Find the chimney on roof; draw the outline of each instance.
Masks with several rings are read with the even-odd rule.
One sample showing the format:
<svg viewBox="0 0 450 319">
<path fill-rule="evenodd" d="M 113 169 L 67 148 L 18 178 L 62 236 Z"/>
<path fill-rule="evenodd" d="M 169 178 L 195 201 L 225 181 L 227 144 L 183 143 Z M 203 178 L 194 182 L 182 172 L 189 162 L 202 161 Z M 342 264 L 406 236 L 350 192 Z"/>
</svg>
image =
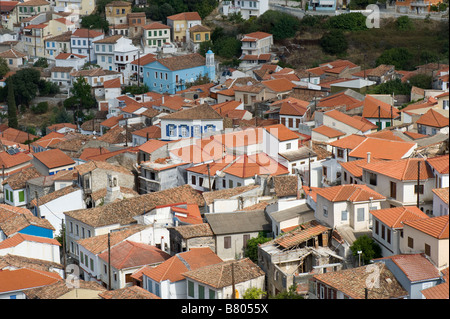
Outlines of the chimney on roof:
<svg viewBox="0 0 450 319">
<path fill-rule="evenodd" d="M 370 163 L 371 157 L 371 152 L 367 152 L 367 163 Z"/>
</svg>

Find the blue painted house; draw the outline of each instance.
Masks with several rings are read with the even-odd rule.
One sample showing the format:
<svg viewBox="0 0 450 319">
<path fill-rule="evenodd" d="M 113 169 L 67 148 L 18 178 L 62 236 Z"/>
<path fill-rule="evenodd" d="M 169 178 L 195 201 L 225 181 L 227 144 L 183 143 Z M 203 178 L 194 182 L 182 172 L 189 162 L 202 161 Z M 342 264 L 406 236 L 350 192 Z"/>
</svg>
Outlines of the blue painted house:
<svg viewBox="0 0 450 319">
<path fill-rule="evenodd" d="M 193 137 L 200 138 L 217 131 L 223 130 L 223 119 L 221 115 L 215 111 L 212 107 L 207 104 L 202 104 L 198 106 L 181 110 L 165 116 L 161 118 L 161 140 L 177 140 L 181 138 L 186 138 Z"/>
<path fill-rule="evenodd" d="M 204 57 L 197 53 L 160 59 L 151 62 L 143 67 L 144 73 L 144 82 L 152 92 L 165 93 L 173 94 L 179 91 L 186 89 L 186 83 L 195 81 L 197 78 L 207 75 L 213 82 L 215 79 L 215 69 L 214 54 L 210 49 Z"/>
</svg>

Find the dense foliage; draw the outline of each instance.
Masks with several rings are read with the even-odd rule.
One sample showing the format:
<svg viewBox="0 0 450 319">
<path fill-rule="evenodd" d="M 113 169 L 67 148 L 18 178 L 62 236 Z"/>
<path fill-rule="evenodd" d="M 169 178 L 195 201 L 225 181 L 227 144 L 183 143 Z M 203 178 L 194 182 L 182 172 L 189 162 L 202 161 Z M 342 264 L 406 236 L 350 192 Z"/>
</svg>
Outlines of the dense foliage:
<svg viewBox="0 0 450 319">
<path fill-rule="evenodd" d="M 343 32 L 339 30 L 332 30 L 332 31 L 325 33 L 320 40 L 320 44 L 324 52 L 335 55 L 337 54 L 341 54 L 347 51 L 348 45 L 346 38 Z"/>
<path fill-rule="evenodd" d="M 80 23 L 81 27 L 89 29 L 103 30 L 105 33 L 108 32 L 109 28 L 109 24 L 107 20 L 102 16 L 98 14 L 90 14 L 92 15 L 85 16 Z"/>
<path fill-rule="evenodd" d="M 358 251 L 361 251 L 361 263 L 369 264 L 372 259 L 383 257 L 381 255 L 381 249 L 379 245 L 371 238 L 366 235 L 363 235 L 354 241 L 353 245 L 350 248 L 354 257 L 358 260 L 359 256 Z"/>
<path fill-rule="evenodd" d="M 258 233 L 258 237 L 252 238 L 247 242 L 247 246 L 245 250 L 245 257 L 246 257 L 250 258 L 253 262 L 257 263 L 258 261 L 258 247 L 259 245 L 271 240 L 270 238 L 267 238 L 263 232 Z"/>
<path fill-rule="evenodd" d="M 366 21 L 366 17 L 362 13 L 356 12 L 351 13 L 341 14 L 333 16 L 326 20 L 325 25 L 326 29 L 337 29 L 350 31 L 367 30 Z"/>
<path fill-rule="evenodd" d="M 408 49 L 401 47 L 397 47 L 399 48 L 394 48 L 386 50 L 376 59 L 376 65 L 384 64 L 393 65 L 395 66 L 396 70 L 414 70 L 413 55 Z"/>
<path fill-rule="evenodd" d="M 300 25 L 300 20 L 297 18 L 289 14 L 273 10 L 269 10 L 257 18 L 251 18 L 241 23 L 238 27 L 239 33 L 249 33 L 259 31 L 266 32 L 272 34 L 275 40 L 279 40 L 294 37 L 297 31 L 299 31 Z"/>
</svg>

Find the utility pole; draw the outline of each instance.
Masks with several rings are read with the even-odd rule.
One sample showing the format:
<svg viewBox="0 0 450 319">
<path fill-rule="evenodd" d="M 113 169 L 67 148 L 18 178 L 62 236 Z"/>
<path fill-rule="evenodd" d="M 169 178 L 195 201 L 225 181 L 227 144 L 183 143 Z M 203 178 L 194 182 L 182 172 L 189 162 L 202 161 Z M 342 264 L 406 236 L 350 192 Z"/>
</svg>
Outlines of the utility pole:
<svg viewBox="0 0 450 319">
<path fill-rule="evenodd" d="M 309 152 L 308 163 L 308 177 L 309 181 L 308 183 L 310 193 L 311 191 L 311 152 Z"/>
<path fill-rule="evenodd" d="M 110 236 L 110 232 L 108 232 L 108 290 L 112 290 L 111 285 L 111 251 Z"/>
<path fill-rule="evenodd" d="M 210 174 L 210 165 L 208 162 L 207 166 L 208 174 L 208 178 L 209 190 L 211 193 L 212 189 Z"/>
<path fill-rule="evenodd" d="M 234 262 L 235 261 L 231 262 L 231 267 L 232 283 L 232 299 L 236 299 L 236 291 L 235 286 L 234 269 Z"/>
<path fill-rule="evenodd" d="M 417 180 L 417 201 L 416 205 L 418 209 L 419 208 L 420 192 L 420 165 L 421 163 L 419 159 L 418 163 L 418 167 Z"/>
<path fill-rule="evenodd" d="M 379 123 L 378 131 L 381 130 L 382 126 L 381 121 L 381 110 L 380 110 L 381 108 L 379 104 L 378 109 L 378 121 L 379 119 L 378 123 Z"/>
<path fill-rule="evenodd" d="M 65 230 L 64 219 L 61 220 L 62 245 L 63 260 L 63 264 L 64 268 L 63 269 L 64 279 L 66 279 L 66 268 L 67 264 L 66 257 L 66 247 L 65 249 L 66 234 Z"/>
</svg>

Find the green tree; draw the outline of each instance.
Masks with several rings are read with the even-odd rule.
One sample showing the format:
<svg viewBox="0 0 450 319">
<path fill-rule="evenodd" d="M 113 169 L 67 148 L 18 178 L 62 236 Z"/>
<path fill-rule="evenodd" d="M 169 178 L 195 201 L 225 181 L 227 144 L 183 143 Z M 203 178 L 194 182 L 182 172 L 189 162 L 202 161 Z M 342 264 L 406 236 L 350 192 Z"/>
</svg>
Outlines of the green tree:
<svg viewBox="0 0 450 319">
<path fill-rule="evenodd" d="M 248 288 L 244 293 L 242 297 L 244 298 L 242 299 L 261 299 L 266 296 L 267 292 L 266 292 L 259 288 L 251 287 L 253 288 Z"/>
<path fill-rule="evenodd" d="M 325 23 L 325 27 L 329 29 L 336 29 L 352 31 L 367 30 L 366 21 L 366 17 L 362 13 L 356 12 L 349 13 L 341 14 L 328 18 Z"/>
<path fill-rule="evenodd" d="M 431 76 L 424 74 L 417 74 L 409 78 L 409 84 L 412 86 L 418 87 L 424 89 L 431 89 L 432 87 L 432 76 Z"/>
<path fill-rule="evenodd" d="M 73 82 L 73 87 L 71 91 L 76 102 L 74 106 L 80 107 L 80 109 L 90 109 L 96 105 L 96 100 L 92 93 L 91 87 L 84 77 L 79 77 Z"/>
<path fill-rule="evenodd" d="M 15 100 L 14 87 L 9 79 L 7 84 L 8 90 L 8 95 L 7 99 L 8 103 L 8 125 L 9 127 L 17 129 L 18 128 L 17 109 Z"/>
<path fill-rule="evenodd" d="M 361 251 L 361 260 L 366 264 L 370 263 L 371 259 L 382 257 L 381 253 L 381 249 L 379 245 L 371 238 L 366 235 L 363 235 L 354 241 L 353 245 L 350 248 L 354 257 L 359 258 L 358 251 Z"/>
<path fill-rule="evenodd" d="M 371 94 L 386 94 L 405 95 L 409 95 L 411 91 L 411 85 L 408 83 L 403 83 L 400 79 L 396 79 L 394 80 L 388 81 L 372 88 L 366 93 Z"/>
<path fill-rule="evenodd" d="M 38 84 L 40 80 L 40 74 L 39 70 L 32 68 L 26 68 L 18 70 L 14 75 L 11 76 L 11 82 L 14 87 L 15 98 L 16 100 L 16 105 L 24 105 L 29 106 L 30 101 L 35 98 L 38 91 Z"/>
<path fill-rule="evenodd" d="M 261 243 L 262 244 L 271 240 L 270 238 L 267 238 L 263 232 L 259 232 L 258 236 L 249 240 L 248 240 L 244 255 L 249 258 L 255 263 L 259 262 L 258 261 L 258 247 Z"/>
<path fill-rule="evenodd" d="M 332 30 L 332 31 L 325 33 L 320 40 L 320 45 L 322 48 L 324 52 L 335 55 L 345 53 L 348 47 L 348 43 L 346 38 L 344 34 L 341 30 Z"/>
<path fill-rule="evenodd" d="M 412 62 L 413 58 L 413 54 L 407 49 L 402 47 L 395 48 L 389 49 L 383 52 L 376 60 L 376 65 L 384 64 L 393 65 L 395 66 L 396 70 L 410 70 L 414 69 L 414 63 Z"/>
<path fill-rule="evenodd" d="M 265 13 L 258 17 L 254 23 L 258 26 L 258 30 L 265 32 L 271 33 L 275 40 L 290 38 L 294 37 L 300 26 L 300 20 L 297 18 L 289 14 L 277 11 L 271 10 L 265 11 Z"/>
<path fill-rule="evenodd" d="M 32 65 L 35 67 L 46 68 L 48 67 L 48 63 L 46 58 L 41 57 Z"/>
<path fill-rule="evenodd" d="M 304 299 L 302 295 L 297 294 L 296 289 L 297 291 L 297 284 L 295 283 L 289 287 L 288 290 L 281 292 L 276 295 L 271 297 L 271 299 Z"/>
<path fill-rule="evenodd" d="M 221 57 L 228 59 L 230 59 L 234 57 L 239 57 L 241 52 L 241 42 L 235 38 L 230 36 L 226 36 L 221 38 L 214 42 L 213 47 L 212 49 L 214 53 Z"/>
<path fill-rule="evenodd" d="M 82 18 L 80 25 L 84 28 L 93 29 L 100 29 L 104 31 L 104 32 L 108 32 L 109 30 L 109 24 L 107 20 L 102 16 L 98 14 L 92 14 Z"/>
<path fill-rule="evenodd" d="M 396 19 L 396 26 L 398 30 L 412 30 L 414 27 L 412 20 L 407 16 L 402 16 Z"/>
<path fill-rule="evenodd" d="M 9 68 L 6 59 L 2 58 L 0 58 L 0 79 L 3 78 L 10 69 Z"/>
</svg>

